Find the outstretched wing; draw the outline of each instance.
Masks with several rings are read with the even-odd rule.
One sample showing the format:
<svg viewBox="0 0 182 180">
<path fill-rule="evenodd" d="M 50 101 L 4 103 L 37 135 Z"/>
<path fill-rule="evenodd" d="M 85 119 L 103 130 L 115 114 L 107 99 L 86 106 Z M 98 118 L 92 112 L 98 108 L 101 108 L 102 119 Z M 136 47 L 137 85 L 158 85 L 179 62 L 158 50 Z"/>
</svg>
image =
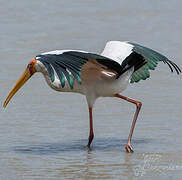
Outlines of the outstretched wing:
<svg viewBox="0 0 182 180">
<path fill-rule="evenodd" d="M 147 62 L 146 64 L 137 70 L 132 74 L 131 83 L 136 82 L 137 82 L 142 79 L 144 80 L 150 76 L 149 70 L 154 70 L 157 65 L 159 61 L 161 61 L 169 66 L 169 67 L 172 73 L 174 70 L 178 73 L 177 74 L 181 73 L 181 69 L 173 62 L 166 57 L 159 53 L 149 48 L 139 45 L 135 43 L 130 43 L 129 41 L 129 44 L 131 44 L 135 47 L 133 47 L 133 52 L 135 52 L 139 54 L 144 57 L 144 58 Z"/>
<path fill-rule="evenodd" d="M 60 51 L 54 51 L 41 54 L 36 56 L 36 59 L 43 63 L 47 70 L 52 81 L 52 83 L 55 79 L 55 71 L 61 83 L 62 87 L 66 86 L 65 85 L 66 79 L 69 84 L 70 88 L 72 89 L 74 85 L 74 80 L 75 78 L 80 85 L 82 82 L 81 76 L 82 70 L 82 68 L 84 64 L 96 61 L 104 68 L 107 70 L 111 69 L 112 71 L 116 72 L 116 76 L 122 73 L 121 65 L 116 62 L 113 60 L 103 56 L 95 54 L 82 51 L 68 50 L 64 50 Z"/>
<path fill-rule="evenodd" d="M 131 83 L 138 82 L 142 79 L 143 80 L 144 80 L 150 77 L 150 73 L 149 70 L 154 70 L 157 65 L 159 61 L 161 61 L 167 64 L 172 72 L 175 70 L 177 74 L 181 73 L 181 71 L 179 67 L 173 62 L 166 57 L 159 53 L 149 48 L 140 45 L 135 43 L 127 42 L 113 41 L 111 41 L 107 43 L 102 55 L 112 59 L 114 59 L 120 64 L 121 64 L 122 69 L 126 71 L 127 70 L 132 67 L 134 67 L 134 71 L 131 78 Z"/>
</svg>

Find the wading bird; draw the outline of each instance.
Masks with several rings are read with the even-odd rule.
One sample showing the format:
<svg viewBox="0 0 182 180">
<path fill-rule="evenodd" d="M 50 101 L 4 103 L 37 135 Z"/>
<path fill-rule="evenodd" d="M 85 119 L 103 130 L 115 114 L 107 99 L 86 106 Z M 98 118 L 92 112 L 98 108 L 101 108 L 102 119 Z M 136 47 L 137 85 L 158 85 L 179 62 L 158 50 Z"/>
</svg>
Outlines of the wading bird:
<svg viewBox="0 0 182 180">
<path fill-rule="evenodd" d="M 88 141 L 88 146 L 89 148 L 94 136 L 92 114 L 92 109 L 96 99 L 99 97 L 115 97 L 123 99 L 136 105 L 136 109 L 129 134 L 127 143 L 125 147 L 127 152 L 133 152 L 133 149 L 131 145 L 131 140 L 134 128 L 142 103 L 133 99 L 124 96 L 119 94 L 126 89 L 129 83 L 135 83 L 149 78 L 150 74 L 149 70 L 154 70 L 160 60 L 161 61 L 167 64 L 172 72 L 175 70 L 177 74 L 181 73 L 180 68 L 173 62 L 164 56 L 153 50 L 135 43 L 115 41 L 109 41 L 106 45 L 101 55 L 84 51 L 74 50 L 59 50 L 43 53 L 32 59 L 24 72 L 16 84 L 7 97 L 4 103 L 4 107 L 6 107 L 8 103 L 13 96 L 34 73 L 41 72 L 44 76 L 46 81 L 51 88 L 57 91 L 66 92 L 71 92 L 80 93 L 86 96 L 89 110 L 89 117 L 90 129 Z"/>
</svg>

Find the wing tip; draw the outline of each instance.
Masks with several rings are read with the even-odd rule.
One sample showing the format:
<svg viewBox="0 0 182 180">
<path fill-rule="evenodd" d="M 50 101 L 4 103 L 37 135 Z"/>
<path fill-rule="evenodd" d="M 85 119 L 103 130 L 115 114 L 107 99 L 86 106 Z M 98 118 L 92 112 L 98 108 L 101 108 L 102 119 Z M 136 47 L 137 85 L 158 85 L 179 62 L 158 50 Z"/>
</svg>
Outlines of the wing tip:
<svg viewBox="0 0 182 180">
<path fill-rule="evenodd" d="M 167 64 L 169 67 L 172 73 L 173 73 L 175 69 L 176 72 L 178 76 L 181 72 L 182 72 L 178 65 L 172 61 L 167 59 L 162 61 L 165 63 L 163 64 Z"/>
</svg>

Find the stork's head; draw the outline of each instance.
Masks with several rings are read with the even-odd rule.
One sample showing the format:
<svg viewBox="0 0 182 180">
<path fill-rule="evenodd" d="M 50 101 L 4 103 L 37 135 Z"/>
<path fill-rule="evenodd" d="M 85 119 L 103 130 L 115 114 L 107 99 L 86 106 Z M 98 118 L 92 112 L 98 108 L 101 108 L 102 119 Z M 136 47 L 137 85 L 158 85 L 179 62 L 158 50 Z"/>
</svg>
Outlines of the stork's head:
<svg viewBox="0 0 182 180">
<path fill-rule="evenodd" d="M 17 82 L 16 84 L 7 97 L 4 103 L 3 107 L 5 108 L 11 99 L 14 95 L 25 83 L 36 71 L 35 64 L 36 66 L 37 61 L 36 59 L 32 59 L 27 66 L 27 67 L 20 78 Z"/>
</svg>

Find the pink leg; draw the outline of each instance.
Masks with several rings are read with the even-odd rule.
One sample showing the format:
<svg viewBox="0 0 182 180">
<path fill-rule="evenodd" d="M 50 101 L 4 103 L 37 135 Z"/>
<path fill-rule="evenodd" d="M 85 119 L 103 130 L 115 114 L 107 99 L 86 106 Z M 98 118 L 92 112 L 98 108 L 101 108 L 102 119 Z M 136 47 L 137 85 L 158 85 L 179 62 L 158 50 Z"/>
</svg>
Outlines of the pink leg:
<svg viewBox="0 0 182 180">
<path fill-rule="evenodd" d="M 90 129 L 90 133 L 89 134 L 88 145 L 87 145 L 89 149 L 90 147 L 90 145 L 94 137 L 93 128 L 93 122 L 92 113 L 92 109 L 93 108 L 89 107 L 89 115 Z"/>
<path fill-rule="evenodd" d="M 115 98 L 116 97 L 123 99 L 136 105 L 136 110 L 133 120 L 130 130 L 129 137 L 128 135 L 128 140 L 126 146 L 126 148 L 125 146 L 127 152 L 133 152 L 133 149 L 131 145 L 131 140 L 133 133 L 137 118 L 142 105 L 142 103 L 140 102 L 129 98 L 121 95 L 119 94 L 115 94 Z"/>
</svg>

